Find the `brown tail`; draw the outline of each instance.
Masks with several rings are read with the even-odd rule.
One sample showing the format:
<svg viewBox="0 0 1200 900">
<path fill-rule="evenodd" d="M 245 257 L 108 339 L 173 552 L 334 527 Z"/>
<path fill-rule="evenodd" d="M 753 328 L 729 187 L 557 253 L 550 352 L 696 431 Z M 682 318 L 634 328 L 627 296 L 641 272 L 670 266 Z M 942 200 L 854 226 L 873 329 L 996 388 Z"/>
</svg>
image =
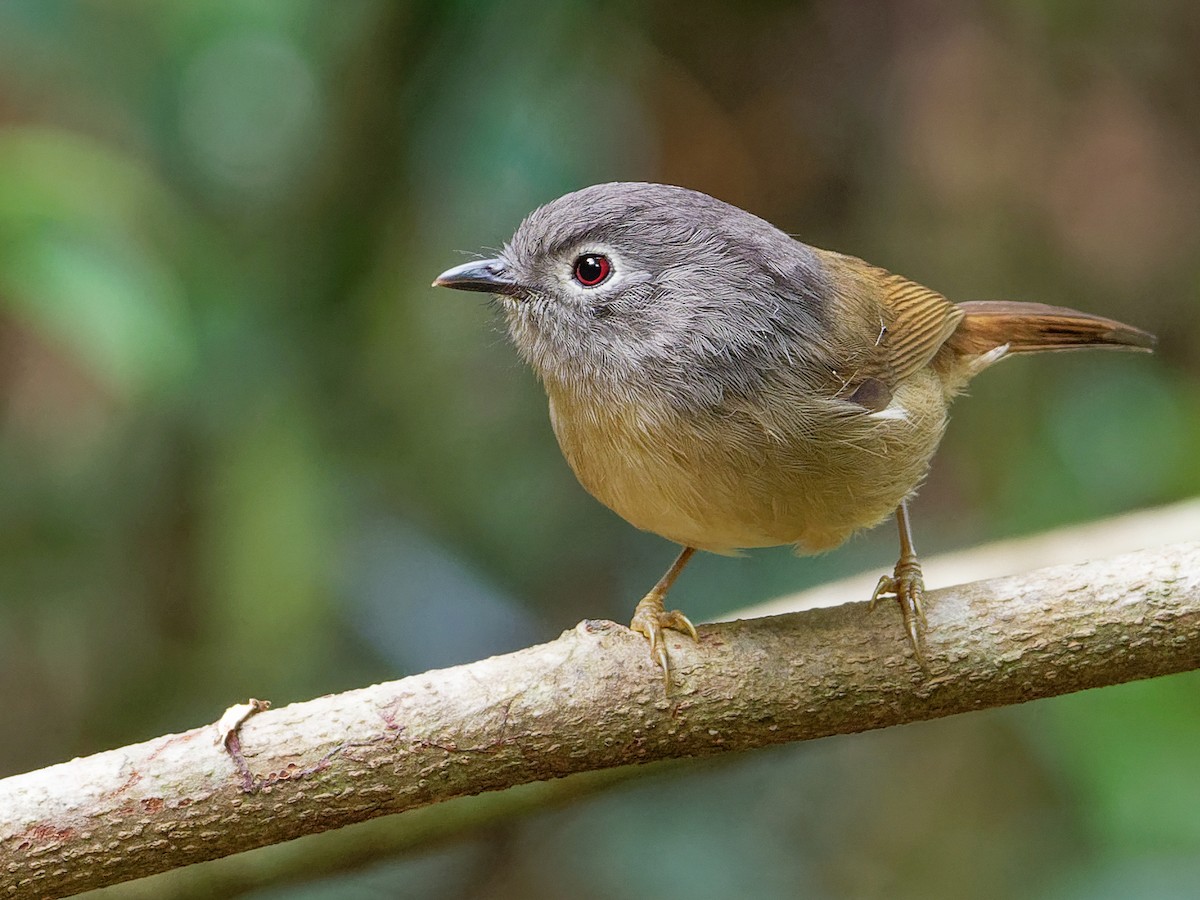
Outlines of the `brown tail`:
<svg viewBox="0 0 1200 900">
<path fill-rule="evenodd" d="M 1034 303 L 1010 301 L 974 301 L 957 304 L 965 315 L 955 331 L 947 341 L 947 346 L 963 356 L 979 356 L 1007 344 L 1010 353 L 1049 351 L 1101 347 L 1150 351 L 1155 345 L 1156 338 L 1147 332 L 1116 321 L 1067 308 Z"/>
</svg>

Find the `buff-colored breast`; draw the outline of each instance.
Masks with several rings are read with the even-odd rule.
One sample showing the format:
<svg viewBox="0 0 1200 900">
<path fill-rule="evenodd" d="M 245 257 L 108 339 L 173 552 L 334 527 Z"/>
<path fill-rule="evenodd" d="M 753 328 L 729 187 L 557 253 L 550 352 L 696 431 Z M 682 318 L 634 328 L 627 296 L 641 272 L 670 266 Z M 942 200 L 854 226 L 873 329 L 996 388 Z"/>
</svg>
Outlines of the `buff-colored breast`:
<svg viewBox="0 0 1200 900">
<path fill-rule="evenodd" d="M 801 552 L 820 552 L 838 546 L 856 531 L 886 519 L 923 479 L 946 423 L 946 396 L 937 375 L 927 370 L 916 373 L 897 388 L 891 405 L 873 413 L 842 400 L 772 394 L 769 401 L 728 403 L 718 411 L 683 415 L 660 404 L 592 400 L 549 389 L 551 420 L 563 453 L 583 486 L 596 498 L 637 527 L 690 547 L 725 553 L 742 548 L 795 544 Z"/>
</svg>

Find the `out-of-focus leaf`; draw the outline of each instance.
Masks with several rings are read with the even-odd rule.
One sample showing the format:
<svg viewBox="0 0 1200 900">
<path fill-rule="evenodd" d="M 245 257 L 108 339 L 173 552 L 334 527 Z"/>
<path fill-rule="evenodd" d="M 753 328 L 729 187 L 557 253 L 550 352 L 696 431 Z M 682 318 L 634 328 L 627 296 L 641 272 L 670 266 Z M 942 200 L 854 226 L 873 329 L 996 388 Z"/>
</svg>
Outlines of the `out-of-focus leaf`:
<svg viewBox="0 0 1200 900">
<path fill-rule="evenodd" d="M 1200 673 L 1191 673 L 1086 692 L 1048 702 L 1051 713 L 1040 718 L 1037 731 L 1047 750 L 1058 756 L 1062 772 L 1079 793 L 1079 811 L 1103 847 L 1122 854 L 1161 853 L 1200 846 L 1200 781 L 1196 777 L 1195 747 L 1200 746 L 1200 718 L 1196 714 L 1200 685 Z"/>
<path fill-rule="evenodd" d="M 1169 382 L 1161 368 L 1144 359 L 1097 359 L 1060 378 L 1048 395 L 1047 430 L 1072 481 L 1078 486 L 1081 495 L 1091 498 L 1089 515 L 1101 515 L 1168 496 L 1168 490 L 1198 450 L 1192 443 L 1196 410 L 1189 410 L 1176 386 Z M 1130 435 L 1156 435 L 1155 440 L 1130 442 Z"/>
<path fill-rule="evenodd" d="M 191 350 L 178 283 L 153 259 L 98 235 L 46 234 L 17 246 L 10 265 L 0 265 L 0 293 L 7 297 L 11 310 L 39 330 L 69 346 L 80 361 L 114 393 L 126 397 L 176 380 L 191 362 Z"/>
<path fill-rule="evenodd" d="M 181 237 L 182 216 L 165 191 L 135 162 L 98 145 L 65 133 L 25 128 L 0 133 L 0 303 L 29 326 L 68 349 L 85 370 L 116 395 L 127 398 L 176 382 L 193 362 L 190 326 L 181 283 L 168 255 L 171 233 Z"/>
<path fill-rule="evenodd" d="M 264 410 L 258 420 L 227 434 L 214 459 L 209 478 L 201 541 L 212 600 L 209 633 L 217 652 L 209 662 L 219 673 L 219 680 L 234 689 L 270 692 L 281 684 L 293 684 L 312 669 L 313 660 L 324 658 L 329 637 L 328 569 L 333 560 L 329 476 L 304 411 L 293 407 Z M 218 657 L 227 655 L 238 660 L 236 667 L 226 668 Z"/>
</svg>

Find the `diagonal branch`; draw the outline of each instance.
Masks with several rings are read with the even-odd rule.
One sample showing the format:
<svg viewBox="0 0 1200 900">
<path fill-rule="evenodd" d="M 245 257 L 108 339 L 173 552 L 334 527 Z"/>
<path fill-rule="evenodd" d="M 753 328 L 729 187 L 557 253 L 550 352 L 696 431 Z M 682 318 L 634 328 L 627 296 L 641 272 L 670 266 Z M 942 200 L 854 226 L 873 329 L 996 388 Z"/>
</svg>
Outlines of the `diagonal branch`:
<svg viewBox="0 0 1200 900">
<path fill-rule="evenodd" d="M 673 634 L 668 642 L 678 677 L 668 698 L 641 638 L 609 622 L 587 621 L 550 643 L 502 656 L 260 713 L 246 722 L 239 735 L 251 786 L 207 726 L 0 781 L 0 896 L 65 895 L 468 794 L 624 764 L 710 754 L 899 724 L 1200 667 L 1200 544 L 1195 542 L 935 591 L 928 597 L 930 678 L 915 667 L 895 618 L 882 613 L 868 618 L 863 603 L 701 627 L 699 645 Z"/>
</svg>

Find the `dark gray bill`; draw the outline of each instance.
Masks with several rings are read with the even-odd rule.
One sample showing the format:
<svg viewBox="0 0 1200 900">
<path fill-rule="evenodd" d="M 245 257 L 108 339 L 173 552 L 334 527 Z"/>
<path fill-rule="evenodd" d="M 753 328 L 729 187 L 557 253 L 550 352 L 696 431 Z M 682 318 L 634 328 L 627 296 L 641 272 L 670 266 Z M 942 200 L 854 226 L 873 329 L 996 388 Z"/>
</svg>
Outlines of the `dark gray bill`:
<svg viewBox="0 0 1200 900">
<path fill-rule="evenodd" d="M 521 288 L 510 276 L 505 262 L 500 259 L 488 259 L 469 262 L 448 270 L 437 277 L 433 282 L 433 286 L 441 286 L 460 290 L 486 292 L 515 296 L 521 292 Z"/>
</svg>

